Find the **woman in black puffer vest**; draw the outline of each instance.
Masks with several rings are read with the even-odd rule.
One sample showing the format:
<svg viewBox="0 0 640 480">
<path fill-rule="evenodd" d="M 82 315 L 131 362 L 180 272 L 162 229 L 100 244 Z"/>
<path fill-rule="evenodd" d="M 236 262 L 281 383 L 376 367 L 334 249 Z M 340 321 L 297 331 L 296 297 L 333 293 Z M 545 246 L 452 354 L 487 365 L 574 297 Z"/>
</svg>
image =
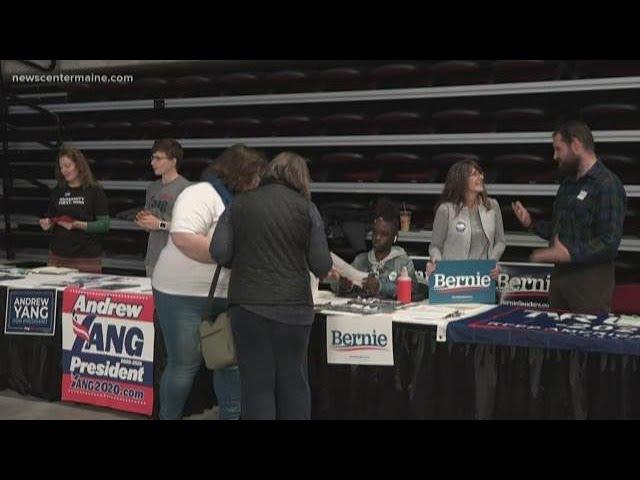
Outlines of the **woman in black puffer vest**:
<svg viewBox="0 0 640 480">
<path fill-rule="evenodd" d="M 304 159 L 295 153 L 283 152 L 273 159 L 268 168 L 260 188 L 237 196 L 221 218 L 211 243 L 211 256 L 219 263 L 231 268 L 228 299 L 241 379 L 241 419 L 309 419 L 311 409 L 307 365 L 307 351 L 314 313 L 309 271 L 322 278 L 331 271 L 332 263 L 321 217 L 315 205 L 310 200 L 310 175 Z"/>
</svg>

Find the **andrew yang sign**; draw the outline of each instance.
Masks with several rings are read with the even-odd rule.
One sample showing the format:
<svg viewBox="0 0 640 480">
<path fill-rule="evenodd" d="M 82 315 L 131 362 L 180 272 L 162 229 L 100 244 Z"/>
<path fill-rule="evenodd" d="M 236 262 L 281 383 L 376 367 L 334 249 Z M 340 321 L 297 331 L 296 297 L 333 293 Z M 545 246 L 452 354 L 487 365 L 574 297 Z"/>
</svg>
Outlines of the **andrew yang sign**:
<svg viewBox="0 0 640 480">
<path fill-rule="evenodd" d="M 56 289 L 15 289 L 9 288 L 7 292 L 7 298 L 4 334 L 52 336 L 55 334 L 56 304 Z"/>
<path fill-rule="evenodd" d="M 142 414 L 151 415 L 153 406 L 153 375 L 154 331 L 153 320 L 154 304 L 152 295 L 120 293 L 110 291 L 84 290 L 70 287 L 64 290 L 62 320 L 63 362 L 62 399 L 108 407 Z"/>
</svg>

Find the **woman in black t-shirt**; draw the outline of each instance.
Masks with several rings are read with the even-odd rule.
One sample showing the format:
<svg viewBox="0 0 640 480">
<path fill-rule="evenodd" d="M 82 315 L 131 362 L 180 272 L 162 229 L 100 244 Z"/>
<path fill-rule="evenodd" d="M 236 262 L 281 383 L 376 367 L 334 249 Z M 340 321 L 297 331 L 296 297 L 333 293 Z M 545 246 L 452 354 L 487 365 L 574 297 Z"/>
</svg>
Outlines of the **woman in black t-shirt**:
<svg viewBox="0 0 640 480">
<path fill-rule="evenodd" d="M 63 147 L 58 154 L 58 159 L 55 172 L 58 184 L 52 192 L 46 218 L 40 218 L 40 225 L 44 231 L 52 230 L 53 236 L 50 246 L 48 265 L 74 268 L 82 272 L 101 273 L 102 248 L 96 234 L 108 232 L 110 223 L 107 200 L 103 189 L 94 179 L 88 163 L 81 152 L 74 148 Z"/>
</svg>

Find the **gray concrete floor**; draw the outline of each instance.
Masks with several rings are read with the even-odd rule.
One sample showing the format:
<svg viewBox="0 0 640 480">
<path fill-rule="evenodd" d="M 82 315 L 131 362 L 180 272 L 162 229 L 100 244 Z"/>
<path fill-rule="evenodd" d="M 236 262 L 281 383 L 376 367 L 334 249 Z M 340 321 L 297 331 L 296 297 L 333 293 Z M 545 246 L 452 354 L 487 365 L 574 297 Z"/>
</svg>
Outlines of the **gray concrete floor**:
<svg viewBox="0 0 640 480">
<path fill-rule="evenodd" d="M 2 390 L 0 394 L 0 420 L 147 420 L 145 416 L 98 407 L 88 406 L 65 402 L 50 402 L 33 397 L 23 396 L 11 390 Z M 200 414 L 187 417 L 186 420 L 218 420 L 218 410 L 216 406 Z"/>
</svg>

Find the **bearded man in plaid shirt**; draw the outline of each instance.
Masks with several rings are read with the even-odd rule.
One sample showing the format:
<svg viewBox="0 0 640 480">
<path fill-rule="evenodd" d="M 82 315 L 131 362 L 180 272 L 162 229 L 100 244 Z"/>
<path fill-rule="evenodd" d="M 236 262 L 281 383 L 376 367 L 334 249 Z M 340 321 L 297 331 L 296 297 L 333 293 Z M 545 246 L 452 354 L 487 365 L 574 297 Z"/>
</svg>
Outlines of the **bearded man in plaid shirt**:
<svg viewBox="0 0 640 480">
<path fill-rule="evenodd" d="M 543 238 L 549 240 L 549 247 L 535 250 L 531 255 L 531 262 L 554 263 L 549 290 L 549 301 L 552 309 L 581 313 L 609 313 L 615 284 L 614 261 L 621 241 L 626 210 L 626 194 L 622 181 L 597 158 L 592 133 L 586 124 L 575 120 L 564 124 L 553 132 L 554 159 L 558 164 L 559 171 L 564 177 L 555 199 L 551 221 L 540 220 L 534 221 L 527 210 L 518 201 L 513 204 L 513 209 L 522 226 Z"/>
</svg>

